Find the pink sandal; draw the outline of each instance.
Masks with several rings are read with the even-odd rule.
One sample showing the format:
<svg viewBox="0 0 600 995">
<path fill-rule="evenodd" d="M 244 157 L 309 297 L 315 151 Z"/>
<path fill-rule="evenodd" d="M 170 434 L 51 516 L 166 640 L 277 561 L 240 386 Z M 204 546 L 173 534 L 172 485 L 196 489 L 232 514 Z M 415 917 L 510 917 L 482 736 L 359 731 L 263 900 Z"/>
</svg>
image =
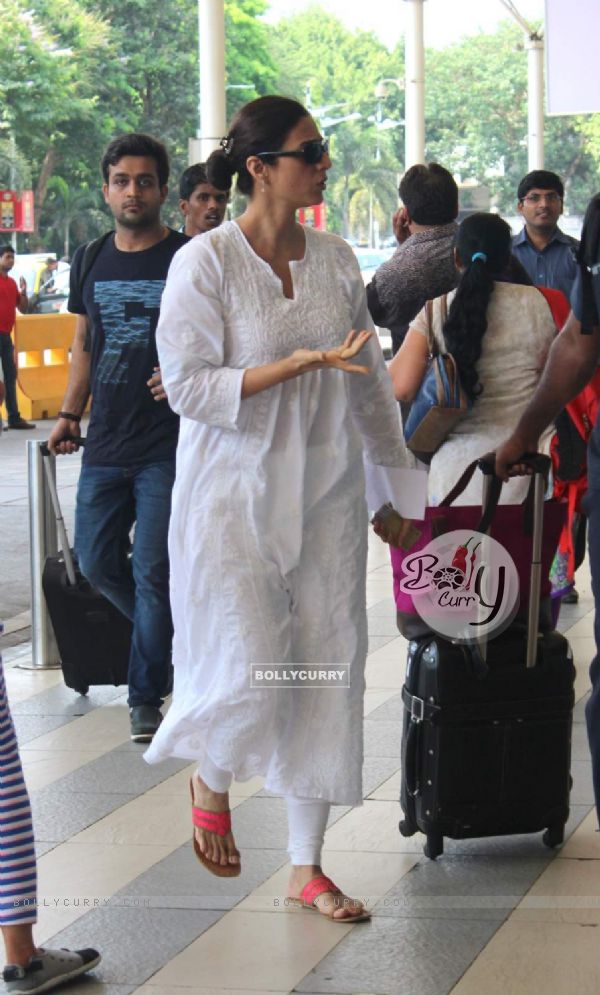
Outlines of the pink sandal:
<svg viewBox="0 0 600 995">
<path fill-rule="evenodd" d="M 192 800 L 192 820 L 194 826 L 216 834 L 223 838 L 231 829 L 231 815 L 229 811 L 220 813 L 204 810 L 194 805 L 193 782 L 190 778 L 190 788 Z M 192 840 L 194 851 L 198 860 L 212 873 L 217 876 L 228 877 L 240 876 L 241 870 L 241 863 L 224 865 L 214 862 L 206 857 L 200 848 L 194 832 Z"/>
<path fill-rule="evenodd" d="M 321 911 L 315 904 L 317 898 L 324 893 L 330 893 L 335 896 L 344 894 L 326 875 L 317 875 L 303 888 L 299 898 L 287 898 L 289 902 L 311 912 L 315 912 L 327 918 L 333 922 L 347 924 L 368 921 L 371 917 L 371 913 L 363 909 L 359 914 L 342 917 L 335 917 L 333 913 L 339 909 L 346 909 L 351 912 L 350 904 L 352 900 L 347 899 L 337 906 L 334 901 L 331 913 Z"/>
</svg>

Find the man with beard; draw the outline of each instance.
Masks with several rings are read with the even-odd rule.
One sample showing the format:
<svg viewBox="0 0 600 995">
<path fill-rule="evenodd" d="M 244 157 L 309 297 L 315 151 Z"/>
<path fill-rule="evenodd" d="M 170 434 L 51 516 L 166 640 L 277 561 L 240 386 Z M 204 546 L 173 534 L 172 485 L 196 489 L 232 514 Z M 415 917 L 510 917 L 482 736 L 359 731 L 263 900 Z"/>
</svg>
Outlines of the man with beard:
<svg viewBox="0 0 600 995">
<path fill-rule="evenodd" d="M 82 416 L 91 393 L 92 404 L 76 504 L 75 547 L 82 574 L 134 623 L 129 666 L 129 700 L 132 741 L 150 742 L 162 718 L 160 708 L 169 680 L 172 625 L 170 609 L 167 538 L 179 420 L 170 409 L 162 386 L 155 340 L 162 291 L 171 259 L 188 238 L 161 224 L 160 211 L 168 192 L 169 161 L 164 145 L 147 135 L 130 133 L 111 141 L 102 159 L 103 196 L 115 220 L 115 230 L 76 252 L 71 269 L 69 308 L 77 317 L 68 385 L 61 412 L 48 441 L 52 452 L 65 453 L 76 451 Z M 135 523 L 133 545 L 129 536 Z"/>
<path fill-rule="evenodd" d="M 563 209 L 564 188 L 560 177 L 552 171 L 536 170 L 527 174 L 521 181 L 518 188 L 518 210 L 525 222 L 523 229 L 513 240 L 513 254 L 524 267 L 534 285 L 548 287 L 561 290 L 569 300 L 577 269 L 572 250 L 578 249 L 578 241 L 558 229 L 557 223 Z"/>
<path fill-rule="evenodd" d="M 208 182 L 204 163 L 198 163 L 187 168 L 181 176 L 179 186 L 179 206 L 184 216 L 184 225 L 181 230 L 190 237 L 210 231 L 217 227 L 223 222 L 228 204 L 230 188 L 221 190 Z"/>
</svg>

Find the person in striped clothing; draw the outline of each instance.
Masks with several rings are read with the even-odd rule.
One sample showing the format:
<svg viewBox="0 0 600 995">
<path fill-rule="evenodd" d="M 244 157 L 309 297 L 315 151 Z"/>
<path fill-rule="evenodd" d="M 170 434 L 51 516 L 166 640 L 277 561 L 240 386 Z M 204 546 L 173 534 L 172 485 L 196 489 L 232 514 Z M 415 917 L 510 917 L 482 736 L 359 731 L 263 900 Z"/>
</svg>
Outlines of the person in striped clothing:
<svg viewBox="0 0 600 995">
<path fill-rule="evenodd" d="M 2 660 L 0 655 L 0 927 L 4 943 L 7 963 L 2 972 L 6 990 L 11 995 L 26 995 L 53 990 L 56 986 L 93 968 L 100 962 L 100 954 L 94 949 L 71 950 L 38 948 L 33 941 L 33 926 L 37 919 L 37 876 L 32 817 L 29 797 L 23 774 L 16 736 L 7 697 Z"/>
</svg>

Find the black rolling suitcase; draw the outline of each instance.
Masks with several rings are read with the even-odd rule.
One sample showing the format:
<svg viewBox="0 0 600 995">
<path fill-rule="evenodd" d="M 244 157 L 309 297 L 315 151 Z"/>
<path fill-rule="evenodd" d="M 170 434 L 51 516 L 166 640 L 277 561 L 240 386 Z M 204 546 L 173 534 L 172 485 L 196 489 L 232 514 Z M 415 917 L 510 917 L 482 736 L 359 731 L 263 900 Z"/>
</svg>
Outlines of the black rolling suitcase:
<svg viewBox="0 0 600 995">
<path fill-rule="evenodd" d="M 46 558 L 43 573 L 42 584 L 61 659 L 61 664 L 66 685 L 84 695 L 91 685 L 127 685 L 132 624 L 117 608 L 90 585 L 79 571 L 70 548 L 53 476 L 49 469 L 47 445 L 41 447 L 46 477 L 56 519 L 61 554 Z"/>
<path fill-rule="evenodd" d="M 420 831 L 427 837 L 424 853 L 433 860 L 442 853 L 444 836 L 456 839 L 544 831 L 543 842 L 551 848 L 562 843 L 569 812 L 571 731 L 575 672 L 568 641 L 557 631 L 538 632 L 544 480 L 541 472 L 536 478 L 530 599 L 527 622 L 518 620 L 486 645 L 485 651 L 487 674 L 481 676 L 481 661 L 469 646 L 452 643 L 434 634 L 410 642 L 406 678 L 402 693 L 404 708 L 401 796 L 404 817 L 399 830 L 406 837 Z M 483 464 L 484 472 L 490 472 L 490 464 Z"/>
</svg>

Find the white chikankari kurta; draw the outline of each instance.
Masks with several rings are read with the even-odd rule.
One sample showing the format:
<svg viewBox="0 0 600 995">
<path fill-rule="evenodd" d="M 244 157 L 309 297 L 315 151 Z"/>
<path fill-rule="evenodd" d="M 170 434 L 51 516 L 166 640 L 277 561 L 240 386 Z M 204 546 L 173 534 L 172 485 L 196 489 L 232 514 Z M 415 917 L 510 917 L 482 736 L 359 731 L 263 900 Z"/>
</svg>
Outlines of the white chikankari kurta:
<svg viewBox="0 0 600 995">
<path fill-rule="evenodd" d="M 160 366 L 169 401 L 181 420 L 170 534 L 171 595 L 175 632 L 173 652 L 175 683 L 172 705 L 145 756 L 150 763 L 172 756 L 195 759 L 205 756 L 241 781 L 261 773 L 270 791 L 352 805 L 361 802 L 362 709 L 367 638 L 365 595 L 367 512 L 364 496 L 363 447 L 374 464 L 403 465 L 404 453 L 397 407 L 377 338 L 373 336 L 356 361 L 372 367 L 368 378 L 331 369 L 311 372 L 241 400 L 243 370 L 287 357 L 297 348 L 326 349 L 339 345 L 350 329 L 371 328 L 361 277 L 352 250 L 337 236 L 306 229 L 305 258 L 291 264 L 295 299 L 284 298 L 281 281 L 250 246 L 235 221 L 190 241 L 175 257 L 168 276 L 157 333 Z M 251 688 L 251 663 L 350 663 L 350 688 Z"/>
</svg>

